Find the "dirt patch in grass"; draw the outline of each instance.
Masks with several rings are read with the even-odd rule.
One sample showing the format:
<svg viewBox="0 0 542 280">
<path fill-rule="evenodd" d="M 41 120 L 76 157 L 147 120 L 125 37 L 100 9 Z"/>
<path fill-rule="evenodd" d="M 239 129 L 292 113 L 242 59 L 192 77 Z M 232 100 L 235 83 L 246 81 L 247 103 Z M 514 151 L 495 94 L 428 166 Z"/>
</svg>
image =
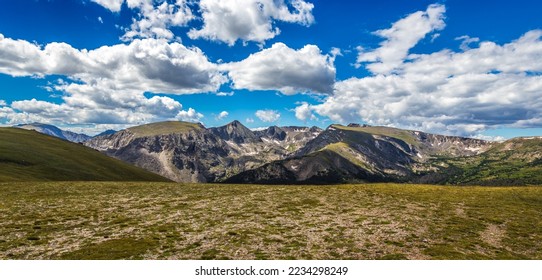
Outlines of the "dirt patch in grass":
<svg viewBox="0 0 542 280">
<path fill-rule="evenodd" d="M 487 226 L 487 228 L 481 234 L 481 239 L 486 243 L 494 247 L 501 247 L 502 245 L 502 240 L 506 233 L 504 226 L 494 225 L 496 224 L 491 224 Z"/>
<path fill-rule="evenodd" d="M 464 218 L 468 217 L 467 216 L 465 212 L 464 205 L 456 205 L 455 212 L 455 214 L 459 217 Z"/>
</svg>

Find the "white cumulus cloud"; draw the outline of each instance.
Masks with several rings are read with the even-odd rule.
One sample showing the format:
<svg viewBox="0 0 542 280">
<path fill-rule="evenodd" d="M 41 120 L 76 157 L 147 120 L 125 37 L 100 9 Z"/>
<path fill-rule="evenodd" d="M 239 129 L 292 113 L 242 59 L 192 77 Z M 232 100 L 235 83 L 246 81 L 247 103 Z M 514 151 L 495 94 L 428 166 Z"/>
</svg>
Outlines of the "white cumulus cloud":
<svg viewBox="0 0 542 280">
<path fill-rule="evenodd" d="M 121 7 L 124 2 L 124 0 L 90 0 L 102 6 L 107 9 L 111 10 L 113 12 L 119 12 L 121 9 Z"/>
<path fill-rule="evenodd" d="M 376 75 L 360 78 L 352 78 L 335 83 L 333 95 L 327 96 L 321 104 L 302 103 L 295 110 L 297 119 L 307 120 L 313 112 L 328 117 L 334 121 L 345 123 L 362 121 L 370 124 L 402 127 L 440 133 L 470 136 L 480 135 L 484 130 L 505 127 L 542 127 L 542 65 L 539 61 L 542 56 L 542 30 L 534 30 L 526 33 L 518 39 L 503 45 L 488 41 L 481 41 L 477 46 L 464 44 L 461 51 L 444 50 L 428 54 L 402 54 L 390 63 L 393 73 L 386 71 L 374 71 Z M 429 11 L 435 9 L 433 22 L 438 22 L 443 17 L 438 6 L 430 6 L 427 11 L 415 13 L 415 19 L 423 26 L 432 26 L 427 22 L 431 17 Z M 478 42 L 478 38 L 462 37 L 461 44 Z M 381 65 L 385 60 L 377 59 L 367 65 L 370 70 L 372 65 Z M 413 21 L 408 25 L 417 25 Z M 414 40 L 408 45 L 415 45 Z M 427 27 L 423 30 L 433 30 Z M 420 41 L 422 36 L 416 36 Z"/>
<path fill-rule="evenodd" d="M 255 114 L 261 121 L 266 122 L 273 122 L 277 121 L 280 117 L 280 113 L 278 111 L 272 110 L 257 110 Z"/>
<path fill-rule="evenodd" d="M 300 106 L 299 106 L 294 109 L 296 118 L 299 120 L 303 121 L 312 120 L 316 120 L 317 118 L 312 112 L 312 106 L 306 102 L 302 102 Z"/>
<path fill-rule="evenodd" d="M 461 50 L 466 51 L 469 49 L 470 49 L 470 44 L 475 43 L 480 41 L 480 39 L 475 37 L 473 38 L 469 37 L 471 36 L 463 35 L 465 36 L 461 36 L 454 39 L 462 41 L 460 47 Z"/>
<path fill-rule="evenodd" d="M 221 120 L 227 117 L 230 114 L 226 111 L 223 111 L 221 112 L 217 115 L 215 119 L 217 120 Z"/>
<path fill-rule="evenodd" d="M 314 45 L 308 45 L 298 50 L 292 49 L 282 43 L 275 43 L 269 48 L 253 54 L 241 61 L 222 65 L 222 69 L 229 71 L 228 74 L 232 81 L 234 89 L 265 90 L 277 90 L 285 94 L 292 94 L 300 92 L 327 93 L 331 93 L 335 82 L 336 70 L 331 56 L 322 54 L 319 48 Z"/>
<path fill-rule="evenodd" d="M 169 43 L 165 40 L 151 39 L 135 40 L 128 45 L 122 44 L 101 47 L 90 51 L 85 49 L 78 50 L 65 43 L 51 43 L 41 47 L 28 41 L 5 38 L 0 41 L 0 73 L 16 76 L 30 76 L 63 75 L 70 76 L 75 80 L 81 80 L 85 86 L 102 86 L 112 90 L 116 88 L 178 94 L 214 91 L 227 80 L 218 70 L 217 65 L 211 63 L 200 49 L 195 47 L 189 48 L 179 43 Z"/>
<path fill-rule="evenodd" d="M 54 123 L 85 123 L 116 124 L 123 123 L 132 124 L 159 120 L 180 118 L 198 120 L 202 117 L 194 110 L 182 111 L 182 105 L 170 97 L 158 96 L 146 97 L 145 93 L 183 94 L 216 91 L 227 79 L 207 57 L 198 48 L 188 48 L 179 43 L 169 43 L 165 40 L 153 39 L 135 40 L 127 45 L 123 44 L 107 46 L 92 50 L 78 50 L 65 43 L 51 43 L 42 47 L 23 40 L 15 40 L 1 36 L 0 43 L 0 73 L 16 76 L 31 76 L 42 77 L 50 75 L 60 75 L 68 77 L 47 85 L 48 89 L 63 92 L 63 103 L 59 104 L 36 100 L 20 100 L 12 103 L 12 112 L 4 112 L 3 118 L 11 123 L 15 120 L 33 119 L 44 122 L 43 117 Z"/>
<path fill-rule="evenodd" d="M 302 0 L 296 0 L 288 1 L 289 5 L 283 0 L 200 0 L 199 5 L 203 20 L 203 27 L 200 29 L 193 29 L 187 34 L 193 39 L 202 38 L 210 40 L 223 42 L 233 46 L 238 39 L 244 42 L 252 41 L 262 43 L 267 40 L 273 38 L 280 33 L 279 28 L 274 25 L 274 21 L 282 21 L 286 22 L 297 23 L 308 26 L 314 22 L 314 18 L 312 14 L 313 4 Z"/>
<path fill-rule="evenodd" d="M 176 119 L 183 121 L 192 122 L 200 122 L 204 115 L 195 111 L 193 108 L 190 108 L 186 111 L 182 111 L 177 114 Z"/>
<path fill-rule="evenodd" d="M 227 96 L 233 96 L 234 94 L 233 90 L 232 92 L 217 92 L 216 95 L 219 96 L 224 96 L 222 97 Z"/>
<path fill-rule="evenodd" d="M 367 50 L 360 48 L 360 52 L 357 59 L 357 65 L 359 66 L 363 63 L 371 63 L 366 66 L 371 72 L 385 74 L 390 72 L 402 64 L 404 59 L 407 57 L 409 50 L 428 34 L 436 30 L 440 30 L 445 27 L 444 14 L 446 10 L 444 5 L 439 4 L 429 5 L 426 11 L 418 11 L 394 23 L 391 28 L 377 31 L 373 33 L 385 39 L 380 45 L 380 47 L 374 50 Z"/>
<path fill-rule="evenodd" d="M 437 132 L 466 135 L 474 135 L 481 131 L 499 126 L 520 127 L 534 127 L 542 125 L 542 77 L 540 73 L 542 66 L 535 61 L 542 55 L 541 31 L 534 31 L 511 43 L 501 46 L 485 41 L 477 48 L 457 53 L 445 51 L 429 55 L 417 56 L 415 60 L 404 65 L 400 75 L 383 75 L 361 78 L 353 78 L 336 83 L 334 95 L 327 98 L 323 104 L 307 106 L 303 104 L 295 110 L 305 117 L 309 108 L 336 121 L 344 122 L 362 120 L 372 124 L 407 127 Z"/>
<path fill-rule="evenodd" d="M 179 27 L 186 26 L 189 22 L 195 18 L 188 4 L 188 0 L 164 1 L 142 0 L 127 0 L 128 7 L 138 11 L 138 17 L 133 19 L 133 22 L 130 27 L 122 37 L 123 40 L 128 41 L 138 38 L 162 38 L 171 40 L 176 37 L 171 30 L 171 27 Z"/>
<path fill-rule="evenodd" d="M 91 0 L 94 2 L 113 12 L 120 12 L 124 2 L 127 8 L 135 12 L 135 16 L 130 27 L 124 28 L 125 34 L 121 37 L 125 42 L 138 38 L 162 38 L 170 40 L 179 39 L 170 29 L 174 27 L 186 27 L 189 22 L 199 19 L 204 23 L 200 29 L 193 28 L 188 32 L 188 36 L 193 39 L 201 38 L 233 45 L 239 40 L 246 42 L 253 41 L 261 44 L 267 40 L 273 38 L 280 33 L 280 29 L 276 26 L 275 22 L 280 21 L 299 24 L 308 26 L 314 23 L 314 18 L 312 12 L 314 5 L 303 0 L 204 0 L 198 1 L 184 0 Z M 198 9 L 202 18 L 197 18 L 192 9 Z"/>
<path fill-rule="evenodd" d="M 173 1 L 167 0 L 91 0 L 114 13 L 120 12 L 123 4 L 125 3 L 127 8 L 133 10 L 136 14 L 135 18 L 132 18 L 132 23 L 129 28 L 123 28 L 127 32 L 120 38 L 125 41 L 130 41 L 137 38 L 156 38 L 172 40 L 177 38 L 170 29 L 173 27 L 181 27 L 186 26 L 189 22 L 195 18 L 190 7 L 188 0 L 177 0 Z M 99 22 L 103 23 L 103 19 L 99 18 Z"/>
<path fill-rule="evenodd" d="M 140 99 L 141 103 L 130 108 L 126 107 L 113 108 L 97 107 L 82 107 L 72 106 L 66 103 L 58 104 L 34 99 L 28 100 L 13 101 L 11 107 L 5 107 L 0 114 L 0 119 L 4 119 L 6 124 L 14 124 L 32 122 L 37 122 L 61 124 L 73 124 L 85 127 L 90 124 L 93 125 L 122 126 L 153 122 L 160 120 L 168 119 L 172 120 L 176 119 L 188 121 L 200 121 L 203 115 L 197 112 L 192 108 L 186 111 L 182 110 L 182 105 L 178 102 L 168 97 L 161 97 L 155 96 L 149 99 Z"/>
</svg>

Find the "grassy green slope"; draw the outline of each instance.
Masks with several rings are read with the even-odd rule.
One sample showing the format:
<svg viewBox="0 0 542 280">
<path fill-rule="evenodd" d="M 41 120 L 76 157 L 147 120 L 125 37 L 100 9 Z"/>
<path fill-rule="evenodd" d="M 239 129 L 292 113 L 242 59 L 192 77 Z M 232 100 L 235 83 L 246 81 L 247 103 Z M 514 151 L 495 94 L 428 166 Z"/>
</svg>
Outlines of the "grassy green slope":
<svg viewBox="0 0 542 280">
<path fill-rule="evenodd" d="M 350 147 L 348 143 L 342 142 L 338 142 L 336 143 L 330 144 L 323 148 L 322 150 L 329 150 L 341 156 L 353 164 L 360 167 L 370 171 L 373 168 L 365 162 L 364 163 L 364 159 L 359 157 L 358 153 L 354 149 Z"/>
<path fill-rule="evenodd" d="M 511 185 L 542 184 L 542 139 L 520 139 L 513 139 L 497 145 L 486 152 L 477 156 L 471 157 L 443 160 L 456 173 L 448 179 L 447 183 L 460 184 L 502 185 Z"/>
<path fill-rule="evenodd" d="M 0 181 L 169 181 L 160 176 L 104 155 L 92 149 L 37 132 L 14 128 L 0 128 Z"/>
<path fill-rule="evenodd" d="M 385 136 L 394 138 L 399 139 L 409 144 L 417 146 L 416 145 L 420 143 L 418 143 L 415 138 L 409 130 L 405 130 L 389 127 L 378 126 L 356 127 L 351 127 L 339 125 L 333 125 L 334 128 L 342 130 L 355 132 L 368 134 Z"/>
<path fill-rule="evenodd" d="M 167 121 L 161 122 L 148 124 L 129 128 L 127 130 L 133 133 L 138 137 L 142 137 L 176 133 L 183 133 L 194 130 L 195 131 L 200 130 L 205 128 L 199 124 L 186 122 L 176 121 Z"/>
</svg>

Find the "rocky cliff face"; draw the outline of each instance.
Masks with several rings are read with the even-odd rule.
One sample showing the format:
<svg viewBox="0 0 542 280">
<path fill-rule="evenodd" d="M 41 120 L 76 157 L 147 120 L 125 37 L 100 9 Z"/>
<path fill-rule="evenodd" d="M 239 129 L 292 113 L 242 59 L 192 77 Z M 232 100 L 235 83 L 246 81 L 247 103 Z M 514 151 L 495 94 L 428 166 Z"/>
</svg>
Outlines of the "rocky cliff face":
<svg viewBox="0 0 542 280">
<path fill-rule="evenodd" d="M 227 149 L 221 139 L 202 130 L 192 130 L 176 133 L 147 136 L 139 136 L 128 129 L 111 135 L 97 137 L 85 143 L 88 146 L 104 152 L 111 156 L 153 172 L 175 181 L 192 182 L 207 182 L 212 181 L 221 176 L 220 172 L 214 172 L 213 167 L 221 165 L 230 168 L 233 162 L 223 161 L 224 157 L 227 153 Z"/>
<path fill-rule="evenodd" d="M 318 135 L 320 129 L 298 127 L 294 128 L 288 127 L 284 128 L 272 127 L 262 131 L 254 132 L 235 120 L 225 126 L 207 129 L 202 126 L 189 123 L 177 122 L 164 122 L 126 129 L 113 134 L 96 137 L 86 142 L 85 145 L 101 151 L 109 155 L 151 171 L 173 180 L 181 182 L 214 182 L 221 181 L 241 172 L 259 167 L 269 162 L 286 158 L 298 148 Z"/>
</svg>

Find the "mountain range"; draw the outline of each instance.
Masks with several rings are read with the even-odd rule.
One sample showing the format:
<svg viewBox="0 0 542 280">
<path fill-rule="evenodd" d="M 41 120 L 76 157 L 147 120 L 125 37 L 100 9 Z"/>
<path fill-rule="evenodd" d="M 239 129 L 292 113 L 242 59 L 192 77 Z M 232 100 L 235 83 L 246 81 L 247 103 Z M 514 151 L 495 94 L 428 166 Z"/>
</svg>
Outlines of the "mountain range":
<svg viewBox="0 0 542 280">
<path fill-rule="evenodd" d="M 252 131 L 236 120 L 222 127 L 206 128 L 200 124 L 172 121 L 144 125 L 125 129 L 114 134 L 95 137 L 84 144 L 108 155 L 143 168 L 178 182 L 219 182 L 239 173 L 259 167 L 270 162 L 287 158 L 292 155 L 309 141 L 317 137 L 321 132 L 320 128 L 292 127 L 280 127 L 273 126 L 261 131 Z"/>
<path fill-rule="evenodd" d="M 323 130 L 317 127 L 273 126 L 255 132 L 236 120 L 221 127 L 206 128 L 202 124 L 174 121 L 169 121 L 138 126 L 115 132 L 111 131 L 85 140 L 83 144 L 105 154 L 177 182 L 207 182 L 285 184 L 312 184 L 374 182 L 402 182 L 444 184 L 515 185 L 542 184 L 542 138 L 517 138 L 502 142 L 493 142 L 469 138 L 439 135 L 416 131 L 385 127 L 352 124 L 346 125 L 332 125 Z M 45 133 L 57 131 L 49 129 L 40 131 Z"/>
<path fill-rule="evenodd" d="M 287 159 L 272 162 L 255 169 L 243 172 L 229 178 L 227 182 L 244 183 L 336 183 L 359 182 L 413 182 L 440 170 L 439 166 L 433 161 L 437 158 L 448 158 L 467 157 L 477 155 L 487 150 L 492 146 L 491 142 L 475 139 L 430 134 L 417 131 L 404 130 L 386 127 L 375 127 L 364 125 L 350 124 L 349 126 L 331 125 L 317 137 L 309 142 Z"/>
</svg>

